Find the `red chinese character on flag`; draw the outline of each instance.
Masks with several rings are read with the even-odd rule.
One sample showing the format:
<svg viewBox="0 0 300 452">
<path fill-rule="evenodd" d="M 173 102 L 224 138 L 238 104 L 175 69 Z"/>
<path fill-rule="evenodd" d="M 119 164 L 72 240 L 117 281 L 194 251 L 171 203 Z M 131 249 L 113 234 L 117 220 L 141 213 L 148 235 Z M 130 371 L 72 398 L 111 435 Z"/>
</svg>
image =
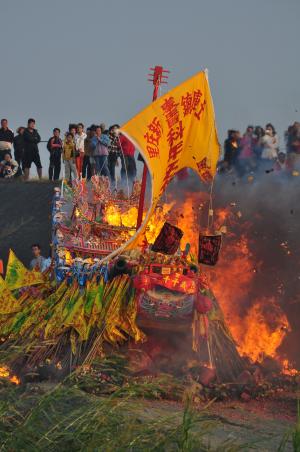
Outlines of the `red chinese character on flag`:
<svg viewBox="0 0 300 452">
<path fill-rule="evenodd" d="M 185 96 L 184 94 L 181 98 L 181 105 L 183 108 L 183 110 L 184 116 L 188 116 L 187 115 L 192 113 L 193 109 L 193 97 L 191 93 L 187 92 Z"/>
<path fill-rule="evenodd" d="M 149 155 L 150 158 L 155 158 L 159 156 L 159 149 L 156 147 L 147 146 L 147 151 Z"/>
<path fill-rule="evenodd" d="M 162 127 L 160 122 L 157 117 L 153 117 L 155 118 L 147 126 L 148 130 L 144 136 L 145 139 L 148 144 L 147 149 L 150 158 L 155 158 L 159 156 L 159 150 L 158 148 L 160 139 L 162 135 Z"/>
<path fill-rule="evenodd" d="M 206 100 L 204 98 L 203 102 L 201 99 L 203 95 L 200 89 L 196 90 L 192 93 L 188 92 L 184 95 L 181 98 L 181 105 L 183 109 L 184 116 L 194 113 L 194 115 L 199 121 L 201 116 L 201 115 L 204 110 L 206 104 Z"/>
<path fill-rule="evenodd" d="M 160 194 L 162 194 L 169 183 L 173 177 L 176 173 L 178 169 L 178 161 L 174 161 L 170 163 L 169 163 L 167 168 L 166 173 L 164 178 L 162 188 L 161 186 Z"/>
<path fill-rule="evenodd" d="M 169 127 L 172 127 L 179 122 L 179 118 L 178 103 L 176 103 L 174 97 L 170 97 L 166 99 L 165 100 L 161 107 L 163 111 Z"/>
<path fill-rule="evenodd" d="M 159 144 L 160 139 L 162 135 L 162 127 L 157 117 L 155 117 L 152 121 L 147 127 L 148 129 L 151 133 L 147 132 L 144 136 L 148 144 L 154 145 L 158 146 Z"/>
<path fill-rule="evenodd" d="M 212 175 L 208 169 L 200 173 L 202 179 L 207 182 L 211 181 L 213 177 L 212 176 Z"/>
<path fill-rule="evenodd" d="M 179 142 L 178 142 L 171 147 L 170 146 L 169 153 L 169 160 L 175 160 L 177 159 L 177 155 L 181 153 L 182 152 L 183 142 L 181 141 Z"/>
<path fill-rule="evenodd" d="M 180 120 L 178 124 L 173 126 L 169 131 L 167 137 L 168 142 L 170 147 L 172 147 L 175 141 L 176 141 L 183 138 L 183 134 L 184 128 L 181 121 Z"/>
<path fill-rule="evenodd" d="M 206 100 L 205 100 L 200 104 L 200 107 L 199 111 L 194 113 L 194 115 L 199 121 L 201 116 L 201 115 L 204 111 L 206 103 Z"/>
<path fill-rule="evenodd" d="M 207 168 L 207 159 L 206 157 L 204 158 L 199 162 L 197 162 L 197 167 L 200 172 L 203 170 L 206 170 Z"/>
<path fill-rule="evenodd" d="M 210 165 L 208 165 L 207 158 L 205 157 L 199 162 L 197 162 L 197 167 L 199 171 L 201 178 L 205 181 L 209 181 L 212 179 L 212 175 L 210 171 Z"/>
</svg>

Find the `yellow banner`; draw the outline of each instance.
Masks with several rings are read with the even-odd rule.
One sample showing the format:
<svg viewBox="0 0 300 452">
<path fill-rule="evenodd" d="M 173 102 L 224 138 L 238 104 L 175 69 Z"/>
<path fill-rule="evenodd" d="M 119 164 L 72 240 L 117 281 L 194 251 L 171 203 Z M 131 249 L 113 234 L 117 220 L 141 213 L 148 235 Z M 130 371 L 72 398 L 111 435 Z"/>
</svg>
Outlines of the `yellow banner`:
<svg viewBox="0 0 300 452">
<path fill-rule="evenodd" d="M 8 287 L 13 290 L 23 287 L 44 283 L 45 282 L 45 278 L 40 272 L 28 270 L 16 256 L 12 250 L 10 250 L 9 255 L 7 266 L 5 281 Z"/>
<path fill-rule="evenodd" d="M 0 313 L 1 315 L 6 314 L 8 314 L 19 311 L 20 305 L 19 301 L 15 299 L 6 283 L 0 275 Z"/>
<path fill-rule="evenodd" d="M 206 182 L 210 182 L 215 174 L 220 150 L 216 129 L 214 109 L 207 76 L 207 70 L 197 74 L 155 101 L 123 126 L 121 130 L 135 145 L 141 152 L 148 166 L 152 185 L 152 204 L 140 229 L 124 247 L 117 251 L 118 252 L 125 248 L 134 248 L 137 244 L 157 203 L 168 184 L 180 169 L 188 167 L 196 171 L 202 180 Z"/>
<path fill-rule="evenodd" d="M 152 181 L 152 200 L 155 205 L 170 181 L 181 168 L 189 167 L 196 171 L 205 182 L 211 180 L 216 171 L 216 166 L 219 156 L 219 144 L 216 131 L 214 110 L 206 71 L 198 73 L 151 104 L 144 110 L 124 125 L 121 129 L 136 145 L 141 152 L 146 161 Z"/>
</svg>

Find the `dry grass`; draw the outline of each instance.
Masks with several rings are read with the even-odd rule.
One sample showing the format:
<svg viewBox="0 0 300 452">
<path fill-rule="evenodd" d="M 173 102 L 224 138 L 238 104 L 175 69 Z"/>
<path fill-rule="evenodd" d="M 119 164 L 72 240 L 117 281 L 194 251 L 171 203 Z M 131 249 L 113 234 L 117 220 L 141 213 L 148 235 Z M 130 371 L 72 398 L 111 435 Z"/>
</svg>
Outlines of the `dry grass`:
<svg viewBox="0 0 300 452">
<path fill-rule="evenodd" d="M 2 451 L 43 451 L 52 452 L 60 450 L 67 451 L 195 451 L 213 451 L 232 452 L 249 449 L 250 445 L 240 445 L 228 440 L 212 447 L 210 441 L 218 422 L 204 410 L 199 412 L 194 409 L 190 402 L 186 403 L 182 415 L 176 414 L 169 416 L 162 414 L 149 416 L 144 410 L 143 396 L 156 395 L 161 392 L 160 384 L 149 386 L 140 384 L 138 390 L 129 386 L 124 387 L 105 397 L 87 393 L 69 382 L 66 384 L 61 384 L 45 391 L 40 386 L 16 387 L 7 386 L 0 391 L 0 441 Z"/>
</svg>

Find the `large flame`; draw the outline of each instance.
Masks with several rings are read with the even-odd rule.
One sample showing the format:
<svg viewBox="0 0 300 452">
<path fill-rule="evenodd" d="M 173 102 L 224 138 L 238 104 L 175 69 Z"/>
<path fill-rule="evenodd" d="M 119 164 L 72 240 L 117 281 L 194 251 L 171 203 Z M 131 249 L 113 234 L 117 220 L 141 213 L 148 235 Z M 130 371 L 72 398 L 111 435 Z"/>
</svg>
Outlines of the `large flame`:
<svg viewBox="0 0 300 452">
<path fill-rule="evenodd" d="M 274 297 L 258 297 L 251 293 L 254 286 L 256 275 L 262 265 L 253 253 L 251 245 L 251 225 L 243 220 L 241 211 L 237 211 L 234 203 L 224 209 L 217 209 L 213 213 L 214 217 L 213 226 L 209 232 L 228 231 L 223 240 L 223 245 L 218 264 L 211 268 L 206 267 L 201 269 L 207 274 L 211 287 L 223 310 L 226 319 L 241 355 L 246 356 L 252 361 L 262 361 L 267 355 L 277 359 L 277 351 L 289 329 L 289 324 L 287 318 Z M 176 208 L 178 212 L 178 225 L 184 232 L 184 239 L 191 244 L 191 251 L 195 256 L 198 252 L 198 239 L 199 231 L 204 232 L 210 219 L 203 213 L 208 210 L 202 207 L 205 202 L 205 196 L 190 194 L 181 204 L 177 203 Z"/>
<path fill-rule="evenodd" d="M 182 229 L 184 233 L 182 248 L 187 243 L 191 243 L 191 254 L 196 256 L 198 252 L 198 239 L 199 231 L 204 233 L 210 224 L 210 232 L 220 231 L 227 232 L 218 264 L 212 268 L 201 268 L 207 275 L 212 289 L 222 308 L 226 319 L 241 355 L 246 356 L 252 361 L 261 361 L 267 356 L 277 358 L 277 350 L 286 334 L 289 328 L 288 320 L 274 297 L 264 297 L 259 298 L 251 292 L 255 282 L 256 273 L 259 271 L 261 264 L 255 256 L 251 246 L 251 225 L 243 220 L 241 212 L 236 209 L 235 202 L 226 208 L 210 211 L 211 217 L 207 217 L 207 194 L 201 193 L 191 193 L 181 202 L 177 200 L 158 207 L 155 211 L 147 225 L 146 236 L 148 243 L 153 243 L 166 220 L 170 221 Z M 137 219 L 137 208 L 133 207 L 124 212 L 120 208 L 110 205 L 106 210 L 106 219 L 111 225 L 134 227 Z M 287 374 L 289 368 L 285 364 L 284 368 Z"/>
<path fill-rule="evenodd" d="M 123 226 L 131 228 L 135 228 L 137 222 L 138 212 L 137 207 L 130 207 L 126 210 L 112 204 L 111 204 L 106 207 L 105 212 L 105 218 L 107 222 L 111 225 L 116 226 Z M 162 206 L 157 206 L 150 219 L 147 225 L 146 233 L 145 233 L 148 243 L 153 243 L 161 229 L 174 203 L 169 203 Z M 129 231 L 129 235 L 133 235 L 135 231 Z M 145 213 L 144 216 L 145 219 Z"/>
</svg>

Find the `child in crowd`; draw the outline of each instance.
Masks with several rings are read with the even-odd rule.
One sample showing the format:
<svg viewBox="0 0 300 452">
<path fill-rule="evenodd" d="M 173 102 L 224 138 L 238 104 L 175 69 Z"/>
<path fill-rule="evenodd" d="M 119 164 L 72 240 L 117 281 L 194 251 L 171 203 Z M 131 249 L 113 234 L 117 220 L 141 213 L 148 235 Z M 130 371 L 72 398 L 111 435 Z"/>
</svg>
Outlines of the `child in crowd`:
<svg viewBox="0 0 300 452">
<path fill-rule="evenodd" d="M 9 179 L 14 178 L 14 177 L 19 175 L 19 164 L 11 157 L 10 153 L 6 153 L 4 156 L 4 160 L 0 162 L 0 177 L 3 178 Z"/>
<path fill-rule="evenodd" d="M 71 179 L 71 177 L 76 178 L 78 177 L 75 161 L 75 145 L 72 133 L 68 132 L 64 141 L 63 148 L 63 160 L 65 168 L 65 177 L 69 182 Z"/>
</svg>

